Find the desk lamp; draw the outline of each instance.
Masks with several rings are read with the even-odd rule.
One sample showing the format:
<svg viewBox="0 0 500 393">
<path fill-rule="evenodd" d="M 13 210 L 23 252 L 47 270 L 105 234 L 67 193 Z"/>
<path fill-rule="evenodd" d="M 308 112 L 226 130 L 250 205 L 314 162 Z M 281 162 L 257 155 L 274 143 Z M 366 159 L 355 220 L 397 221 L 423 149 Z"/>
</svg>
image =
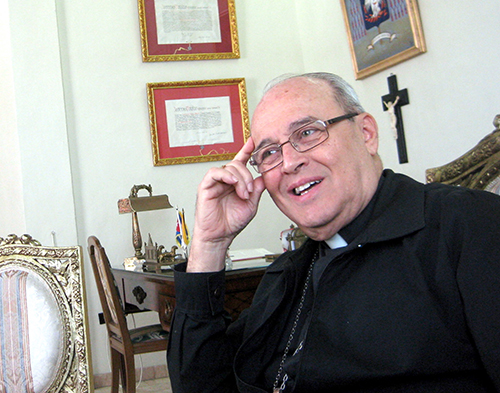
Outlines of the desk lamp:
<svg viewBox="0 0 500 393">
<path fill-rule="evenodd" d="M 135 258 L 140 259 L 144 259 L 144 255 L 142 252 L 142 237 L 140 231 L 137 212 L 148 211 L 172 208 L 173 207 L 169 202 L 168 195 L 162 195 L 152 196 L 152 189 L 151 185 L 143 185 L 134 185 L 131 190 L 128 198 L 120 199 L 118 202 L 118 209 L 120 214 L 128 213 L 132 213 L 132 234 L 133 246 L 135 250 Z M 149 191 L 149 196 L 141 197 L 138 196 L 138 191 L 142 189 Z"/>
</svg>

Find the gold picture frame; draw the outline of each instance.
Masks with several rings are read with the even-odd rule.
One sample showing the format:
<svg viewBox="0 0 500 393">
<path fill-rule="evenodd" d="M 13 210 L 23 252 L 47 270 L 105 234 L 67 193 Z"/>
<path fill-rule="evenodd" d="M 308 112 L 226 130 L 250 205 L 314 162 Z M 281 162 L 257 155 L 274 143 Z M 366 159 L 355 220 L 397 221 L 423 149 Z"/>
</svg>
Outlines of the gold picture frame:
<svg viewBox="0 0 500 393">
<path fill-rule="evenodd" d="M 154 166 L 170 165 L 214 161 L 231 160 L 242 147 L 250 135 L 250 125 L 245 81 L 244 77 L 229 79 L 152 83 L 147 83 L 147 91 Z"/>
<path fill-rule="evenodd" d="M 138 0 L 138 6 L 141 40 L 142 58 L 143 62 L 198 60 L 211 60 L 240 58 L 236 13 L 234 0 L 200 0 L 196 6 L 190 5 L 189 0 L 178 0 L 176 5 L 166 1 L 162 4 L 162 0 Z"/>
<path fill-rule="evenodd" d="M 362 79 L 416 56 L 426 52 L 426 47 L 417 0 L 381 0 L 377 1 L 357 0 L 340 0 L 347 32 L 352 60 L 356 79 Z"/>
</svg>

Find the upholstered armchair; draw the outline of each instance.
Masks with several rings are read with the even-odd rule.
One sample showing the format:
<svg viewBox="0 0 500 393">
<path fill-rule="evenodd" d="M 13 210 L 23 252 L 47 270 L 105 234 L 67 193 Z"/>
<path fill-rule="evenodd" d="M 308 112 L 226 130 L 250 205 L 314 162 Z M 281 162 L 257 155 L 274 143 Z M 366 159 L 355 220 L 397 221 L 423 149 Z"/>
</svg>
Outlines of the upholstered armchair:
<svg viewBox="0 0 500 393">
<path fill-rule="evenodd" d="M 426 179 L 428 183 L 433 182 L 438 182 L 489 191 L 500 195 L 500 114 L 494 117 L 493 124 L 495 129 L 489 134 L 478 142 L 478 144 L 458 158 L 442 166 L 431 168 L 426 170 Z"/>
<path fill-rule="evenodd" d="M 5 239 L 0 237 L 0 352 L 1 356 L 0 379 L 0 392 L 74 392 L 84 393 L 93 391 L 85 293 L 83 283 L 83 269 L 81 247 L 45 247 L 28 235 L 20 236 L 10 235 Z"/>
</svg>

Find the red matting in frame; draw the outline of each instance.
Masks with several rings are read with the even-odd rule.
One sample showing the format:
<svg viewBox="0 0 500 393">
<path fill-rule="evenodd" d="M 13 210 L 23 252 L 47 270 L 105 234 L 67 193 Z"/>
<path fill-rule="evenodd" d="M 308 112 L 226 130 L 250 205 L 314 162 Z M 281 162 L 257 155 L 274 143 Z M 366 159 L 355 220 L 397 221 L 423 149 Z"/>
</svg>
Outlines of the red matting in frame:
<svg viewBox="0 0 500 393">
<path fill-rule="evenodd" d="M 141 36 L 143 56 L 143 61 L 147 62 L 152 61 L 200 60 L 238 58 L 240 57 L 235 11 L 234 4 L 234 0 L 218 0 L 219 16 L 219 20 L 221 32 L 221 43 L 194 43 L 158 44 L 157 27 L 155 9 L 155 0 L 139 0 L 139 10 L 141 26 Z"/>
<path fill-rule="evenodd" d="M 148 94 L 150 111 L 154 166 L 224 160 L 230 160 L 242 147 L 250 135 L 248 111 L 244 78 L 226 80 L 155 83 L 148 84 Z M 167 120 L 166 101 L 172 100 L 209 98 L 211 97 L 229 97 L 232 128 L 233 142 L 201 145 L 170 147 Z"/>
</svg>

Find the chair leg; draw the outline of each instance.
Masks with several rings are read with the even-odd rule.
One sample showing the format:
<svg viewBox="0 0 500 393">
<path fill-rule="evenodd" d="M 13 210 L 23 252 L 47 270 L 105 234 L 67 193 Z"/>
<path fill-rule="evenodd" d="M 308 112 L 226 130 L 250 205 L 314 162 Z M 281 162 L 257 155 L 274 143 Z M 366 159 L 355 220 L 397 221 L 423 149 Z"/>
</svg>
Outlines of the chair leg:
<svg viewBox="0 0 500 393">
<path fill-rule="evenodd" d="M 134 354 L 123 354 L 124 364 L 124 370 L 125 368 L 124 377 L 125 381 L 123 387 L 125 393 L 135 393 L 136 391 L 135 363 Z"/>
<path fill-rule="evenodd" d="M 118 393 L 119 389 L 119 380 L 121 373 L 121 366 L 123 362 L 121 354 L 115 350 L 111 348 L 111 372 L 112 376 L 111 387 L 111 393 Z"/>
</svg>

